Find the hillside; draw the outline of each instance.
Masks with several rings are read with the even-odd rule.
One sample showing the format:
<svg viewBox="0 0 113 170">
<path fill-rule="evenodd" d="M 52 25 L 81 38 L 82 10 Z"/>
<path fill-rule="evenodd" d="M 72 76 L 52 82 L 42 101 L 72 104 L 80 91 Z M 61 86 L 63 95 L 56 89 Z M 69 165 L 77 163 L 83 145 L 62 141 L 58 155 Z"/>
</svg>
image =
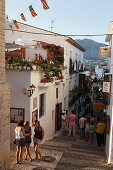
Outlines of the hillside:
<svg viewBox="0 0 113 170">
<path fill-rule="evenodd" d="M 100 47 L 106 46 L 106 44 L 96 42 L 96 41 L 89 39 L 82 39 L 84 40 L 77 39 L 76 41 L 87 50 L 86 51 L 84 54 L 84 61 L 85 67 L 89 67 L 93 69 L 98 65 L 99 67 L 106 62 L 105 59 L 100 59 Z"/>
</svg>

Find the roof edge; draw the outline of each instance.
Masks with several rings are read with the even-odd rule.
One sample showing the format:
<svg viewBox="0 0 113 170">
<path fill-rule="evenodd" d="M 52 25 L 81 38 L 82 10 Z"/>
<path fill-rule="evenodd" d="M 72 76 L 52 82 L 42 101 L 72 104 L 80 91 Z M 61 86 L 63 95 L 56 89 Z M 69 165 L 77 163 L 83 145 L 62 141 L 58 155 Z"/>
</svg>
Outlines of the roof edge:
<svg viewBox="0 0 113 170">
<path fill-rule="evenodd" d="M 83 47 L 74 40 L 71 38 L 65 40 L 68 42 L 79 49 L 84 52 L 86 51 Z"/>
</svg>

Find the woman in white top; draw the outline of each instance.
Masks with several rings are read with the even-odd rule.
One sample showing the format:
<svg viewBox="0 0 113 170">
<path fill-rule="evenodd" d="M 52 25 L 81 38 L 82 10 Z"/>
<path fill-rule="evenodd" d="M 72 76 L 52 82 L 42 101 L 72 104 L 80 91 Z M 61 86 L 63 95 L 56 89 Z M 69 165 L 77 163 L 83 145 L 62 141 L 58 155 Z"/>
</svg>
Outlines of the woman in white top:
<svg viewBox="0 0 113 170">
<path fill-rule="evenodd" d="M 25 144 L 24 133 L 23 123 L 25 122 L 22 121 L 20 121 L 19 120 L 18 125 L 15 129 L 15 136 L 17 149 L 16 154 L 16 163 L 18 163 L 16 164 L 23 163 L 23 152 Z"/>
</svg>

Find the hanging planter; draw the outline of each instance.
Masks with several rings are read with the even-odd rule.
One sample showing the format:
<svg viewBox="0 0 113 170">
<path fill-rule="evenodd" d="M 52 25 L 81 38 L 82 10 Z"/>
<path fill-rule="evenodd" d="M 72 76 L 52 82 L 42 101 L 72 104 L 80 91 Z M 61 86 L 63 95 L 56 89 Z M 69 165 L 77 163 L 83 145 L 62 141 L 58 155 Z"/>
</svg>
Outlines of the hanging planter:
<svg viewBox="0 0 113 170">
<path fill-rule="evenodd" d="M 17 70 L 18 68 L 18 66 L 15 66 L 14 69 Z"/>
<path fill-rule="evenodd" d="M 18 69 L 21 70 L 22 70 L 22 66 L 19 66 Z"/>
<path fill-rule="evenodd" d="M 11 65 L 10 68 L 12 70 L 15 68 Z"/>
<path fill-rule="evenodd" d="M 8 65 L 6 65 L 5 68 L 8 69 L 11 67 Z"/>
<path fill-rule="evenodd" d="M 32 67 L 33 70 L 36 70 L 36 66 L 34 64 Z"/>
<path fill-rule="evenodd" d="M 31 70 L 31 69 L 28 65 L 27 70 Z"/>
<path fill-rule="evenodd" d="M 23 66 L 23 69 L 26 70 L 27 68 L 27 66 Z"/>
</svg>

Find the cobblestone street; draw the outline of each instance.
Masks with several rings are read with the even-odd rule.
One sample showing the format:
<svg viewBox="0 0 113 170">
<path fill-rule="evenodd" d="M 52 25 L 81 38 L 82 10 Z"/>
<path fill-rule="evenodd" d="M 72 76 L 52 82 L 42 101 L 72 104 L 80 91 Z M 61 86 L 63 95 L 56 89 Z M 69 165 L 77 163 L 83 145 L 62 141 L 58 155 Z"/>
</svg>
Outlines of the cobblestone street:
<svg viewBox="0 0 113 170">
<path fill-rule="evenodd" d="M 85 142 L 84 140 L 80 140 L 78 134 L 76 134 L 76 138 L 65 136 L 64 137 L 60 136 L 56 137 L 53 139 L 49 141 L 46 141 L 41 147 L 41 151 L 43 156 L 51 156 L 55 158 L 55 161 L 51 162 L 46 161 L 46 162 L 42 160 L 42 161 L 33 160 L 32 162 L 27 161 L 22 164 L 19 165 L 15 164 L 15 147 L 13 146 L 11 146 L 11 158 L 13 163 L 9 170 L 47 170 L 60 170 L 58 169 L 65 170 L 90 170 L 111 170 L 113 169 L 113 165 L 108 165 L 107 162 L 106 156 L 104 152 L 104 146 L 103 146 L 100 148 L 97 147 L 96 143 L 92 144 L 89 143 L 91 142 Z M 32 158 L 35 158 L 34 148 L 32 146 L 31 148 L 31 152 Z"/>
</svg>

